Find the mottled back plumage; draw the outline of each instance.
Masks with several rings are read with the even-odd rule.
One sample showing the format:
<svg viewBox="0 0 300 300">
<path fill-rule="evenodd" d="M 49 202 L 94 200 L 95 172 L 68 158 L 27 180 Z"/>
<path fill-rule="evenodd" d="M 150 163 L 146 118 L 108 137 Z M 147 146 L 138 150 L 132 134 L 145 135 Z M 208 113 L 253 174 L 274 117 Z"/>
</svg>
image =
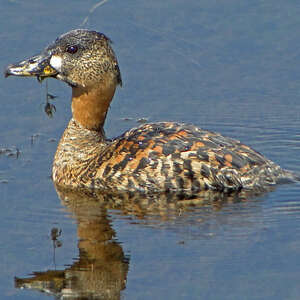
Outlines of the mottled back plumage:
<svg viewBox="0 0 300 300">
<path fill-rule="evenodd" d="M 156 123 L 143 125 L 127 132 L 112 141 L 101 141 L 101 136 L 78 126 L 72 119 L 59 145 L 54 161 L 53 174 L 55 182 L 72 186 L 95 188 L 124 191 L 157 192 L 161 191 L 178 192 L 189 194 L 209 189 L 226 192 L 239 190 L 243 188 L 252 189 L 263 189 L 264 186 L 273 185 L 281 179 L 286 178 L 290 174 L 254 150 L 238 141 L 220 135 L 216 133 L 203 130 L 191 125 L 167 122 Z M 71 174 L 67 180 L 66 174 Z"/>
</svg>

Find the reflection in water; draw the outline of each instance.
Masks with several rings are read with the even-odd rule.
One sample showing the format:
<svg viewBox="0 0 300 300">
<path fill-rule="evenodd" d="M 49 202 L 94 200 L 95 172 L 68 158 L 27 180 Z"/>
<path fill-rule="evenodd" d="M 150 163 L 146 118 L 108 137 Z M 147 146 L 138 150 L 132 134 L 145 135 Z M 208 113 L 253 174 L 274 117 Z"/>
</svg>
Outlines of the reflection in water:
<svg viewBox="0 0 300 300">
<path fill-rule="evenodd" d="M 54 228 L 51 229 L 51 239 L 53 243 L 53 260 L 55 268 L 56 270 L 56 259 L 55 255 L 56 251 L 56 248 L 58 248 L 62 246 L 62 242 L 58 239 L 61 235 L 62 234 L 62 230 L 54 227 Z"/>
<path fill-rule="evenodd" d="M 77 232 L 78 238 L 79 258 L 70 266 L 63 270 L 49 270 L 45 272 L 34 272 L 30 278 L 15 278 L 15 286 L 18 288 L 25 288 L 34 289 L 54 295 L 59 298 L 68 297 L 68 299 L 120 299 L 120 291 L 124 289 L 128 270 L 129 258 L 124 255 L 123 250 L 119 243 L 114 239 L 115 233 L 111 226 L 110 221 L 102 204 L 90 195 L 82 193 L 63 193 L 58 193 L 66 207 L 76 219 L 78 228 Z M 60 232 L 60 229 L 52 229 L 52 239 L 56 246 Z"/>
<path fill-rule="evenodd" d="M 15 287 L 33 289 L 48 293 L 59 298 L 68 297 L 68 299 L 120 299 L 120 292 L 125 288 L 129 262 L 129 257 L 125 255 L 121 246 L 115 239 L 115 232 L 112 228 L 110 220 L 107 214 L 107 209 L 116 209 L 124 215 L 130 214 L 140 218 L 160 217 L 164 221 L 170 216 L 179 215 L 183 218 L 182 212 L 197 207 L 209 205 L 218 210 L 222 208 L 223 203 L 244 201 L 256 195 L 245 193 L 227 195 L 207 191 L 189 199 L 180 199 L 180 195 L 165 194 L 146 196 L 134 194 L 111 195 L 89 190 L 68 190 L 56 187 L 58 194 L 66 208 L 77 221 L 77 226 L 79 257 L 74 263 L 63 270 L 50 270 L 43 272 L 34 272 L 30 278 L 15 278 Z M 53 242 L 54 250 L 61 245 L 59 239 L 61 232 L 60 228 L 53 228 L 51 232 L 51 238 Z"/>
</svg>

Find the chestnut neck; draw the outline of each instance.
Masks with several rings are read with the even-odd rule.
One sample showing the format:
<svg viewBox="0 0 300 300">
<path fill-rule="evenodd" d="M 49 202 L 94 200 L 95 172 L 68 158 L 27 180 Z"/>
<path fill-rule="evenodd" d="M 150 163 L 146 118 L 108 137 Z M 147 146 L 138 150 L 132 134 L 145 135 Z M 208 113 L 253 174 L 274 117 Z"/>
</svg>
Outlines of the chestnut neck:
<svg viewBox="0 0 300 300">
<path fill-rule="evenodd" d="M 72 110 L 73 118 L 82 126 L 87 129 L 102 132 L 108 109 L 115 92 L 116 86 L 114 82 L 101 82 L 95 85 L 88 87 L 83 87 L 81 86 L 72 88 Z"/>
</svg>

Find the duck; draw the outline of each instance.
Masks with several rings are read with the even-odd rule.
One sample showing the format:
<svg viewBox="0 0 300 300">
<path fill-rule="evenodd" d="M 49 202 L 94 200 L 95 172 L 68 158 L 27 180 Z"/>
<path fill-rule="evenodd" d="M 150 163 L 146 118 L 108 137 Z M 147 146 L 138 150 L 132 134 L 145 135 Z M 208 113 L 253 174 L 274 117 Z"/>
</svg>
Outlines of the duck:
<svg viewBox="0 0 300 300">
<path fill-rule="evenodd" d="M 52 170 L 52 179 L 56 185 L 71 188 L 85 188 L 116 192 L 140 192 L 144 193 L 169 192 L 195 194 L 201 191 L 211 190 L 225 193 L 244 190 L 259 190 L 283 182 L 296 179 L 294 174 L 282 168 L 253 149 L 237 140 L 188 124 L 172 122 L 147 123 L 132 129 L 113 139 L 105 138 L 104 125 L 108 110 L 117 86 L 123 86 L 119 65 L 111 41 L 105 34 L 95 31 L 83 29 L 74 29 L 60 36 L 39 54 L 15 64 L 8 65 L 4 72 L 5 77 L 12 76 L 36 77 L 40 82 L 46 78 L 55 78 L 68 84 L 72 90 L 71 108 L 72 116 L 59 142 L 54 158 Z"/>
</svg>

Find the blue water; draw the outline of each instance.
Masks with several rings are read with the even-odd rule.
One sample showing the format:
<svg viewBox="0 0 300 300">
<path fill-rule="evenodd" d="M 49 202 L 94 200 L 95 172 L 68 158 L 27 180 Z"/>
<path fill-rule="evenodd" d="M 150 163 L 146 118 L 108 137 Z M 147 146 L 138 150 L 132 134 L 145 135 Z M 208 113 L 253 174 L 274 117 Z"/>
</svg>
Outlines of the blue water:
<svg viewBox="0 0 300 300">
<path fill-rule="evenodd" d="M 111 299 L 214 299 L 299 299 L 300 211 L 300 184 L 280 186 L 273 192 L 243 201 L 200 205 L 182 211 L 151 213 L 147 216 L 112 208 L 104 217 L 91 207 L 82 216 L 69 209 L 59 198 L 50 179 L 52 159 L 59 139 L 70 117 L 70 89 L 61 82 L 49 80 L 49 91 L 59 97 L 53 100 L 57 110 L 52 120 L 44 113 L 45 87 L 34 79 L 8 78 L 0 77 L 1 110 L 0 118 L 0 199 L 2 207 L 0 214 L 0 299 L 49 299 L 48 295 L 38 290 L 16 288 L 14 278 L 32 278 L 32 273 L 50 270 L 68 270 L 80 259 L 79 249 L 91 249 L 83 241 L 99 243 L 99 249 L 91 252 L 97 257 L 94 272 L 80 273 L 87 277 L 99 275 L 98 286 L 107 277 L 120 286 Z M 97 1 L 74 1 L 0 0 L 1 67 L 37 53 L 59 35 L 84 23 L 83 27 L 104 32 L 111 38 L 119 60 L 124 86 L 117 91 L 111 107 L 106 125 L 107 136 L 116 136 L 127 129 L 138 125 L 138 118 L 145 118 L 149 121 L 173 120 L 187 122 L 243 141 L 287 169 L 300 172 L 299 156 L 300 146 L 300 51 L 300 3 L 291 0 L 265 1 L 254 0 L 200 1 L 193 0 L 137 1 L 107 1 L 95 8 Z M 111 235 L 106 249 L 97 239 L 86 235 L 103 230 Z M 52 228 L 62 229 L 62 234 L 57 238 L 62 245 L 54 249 L 50 234 Z M 111 251 L 120 255 L 106 256 Z"/>
</svg>

